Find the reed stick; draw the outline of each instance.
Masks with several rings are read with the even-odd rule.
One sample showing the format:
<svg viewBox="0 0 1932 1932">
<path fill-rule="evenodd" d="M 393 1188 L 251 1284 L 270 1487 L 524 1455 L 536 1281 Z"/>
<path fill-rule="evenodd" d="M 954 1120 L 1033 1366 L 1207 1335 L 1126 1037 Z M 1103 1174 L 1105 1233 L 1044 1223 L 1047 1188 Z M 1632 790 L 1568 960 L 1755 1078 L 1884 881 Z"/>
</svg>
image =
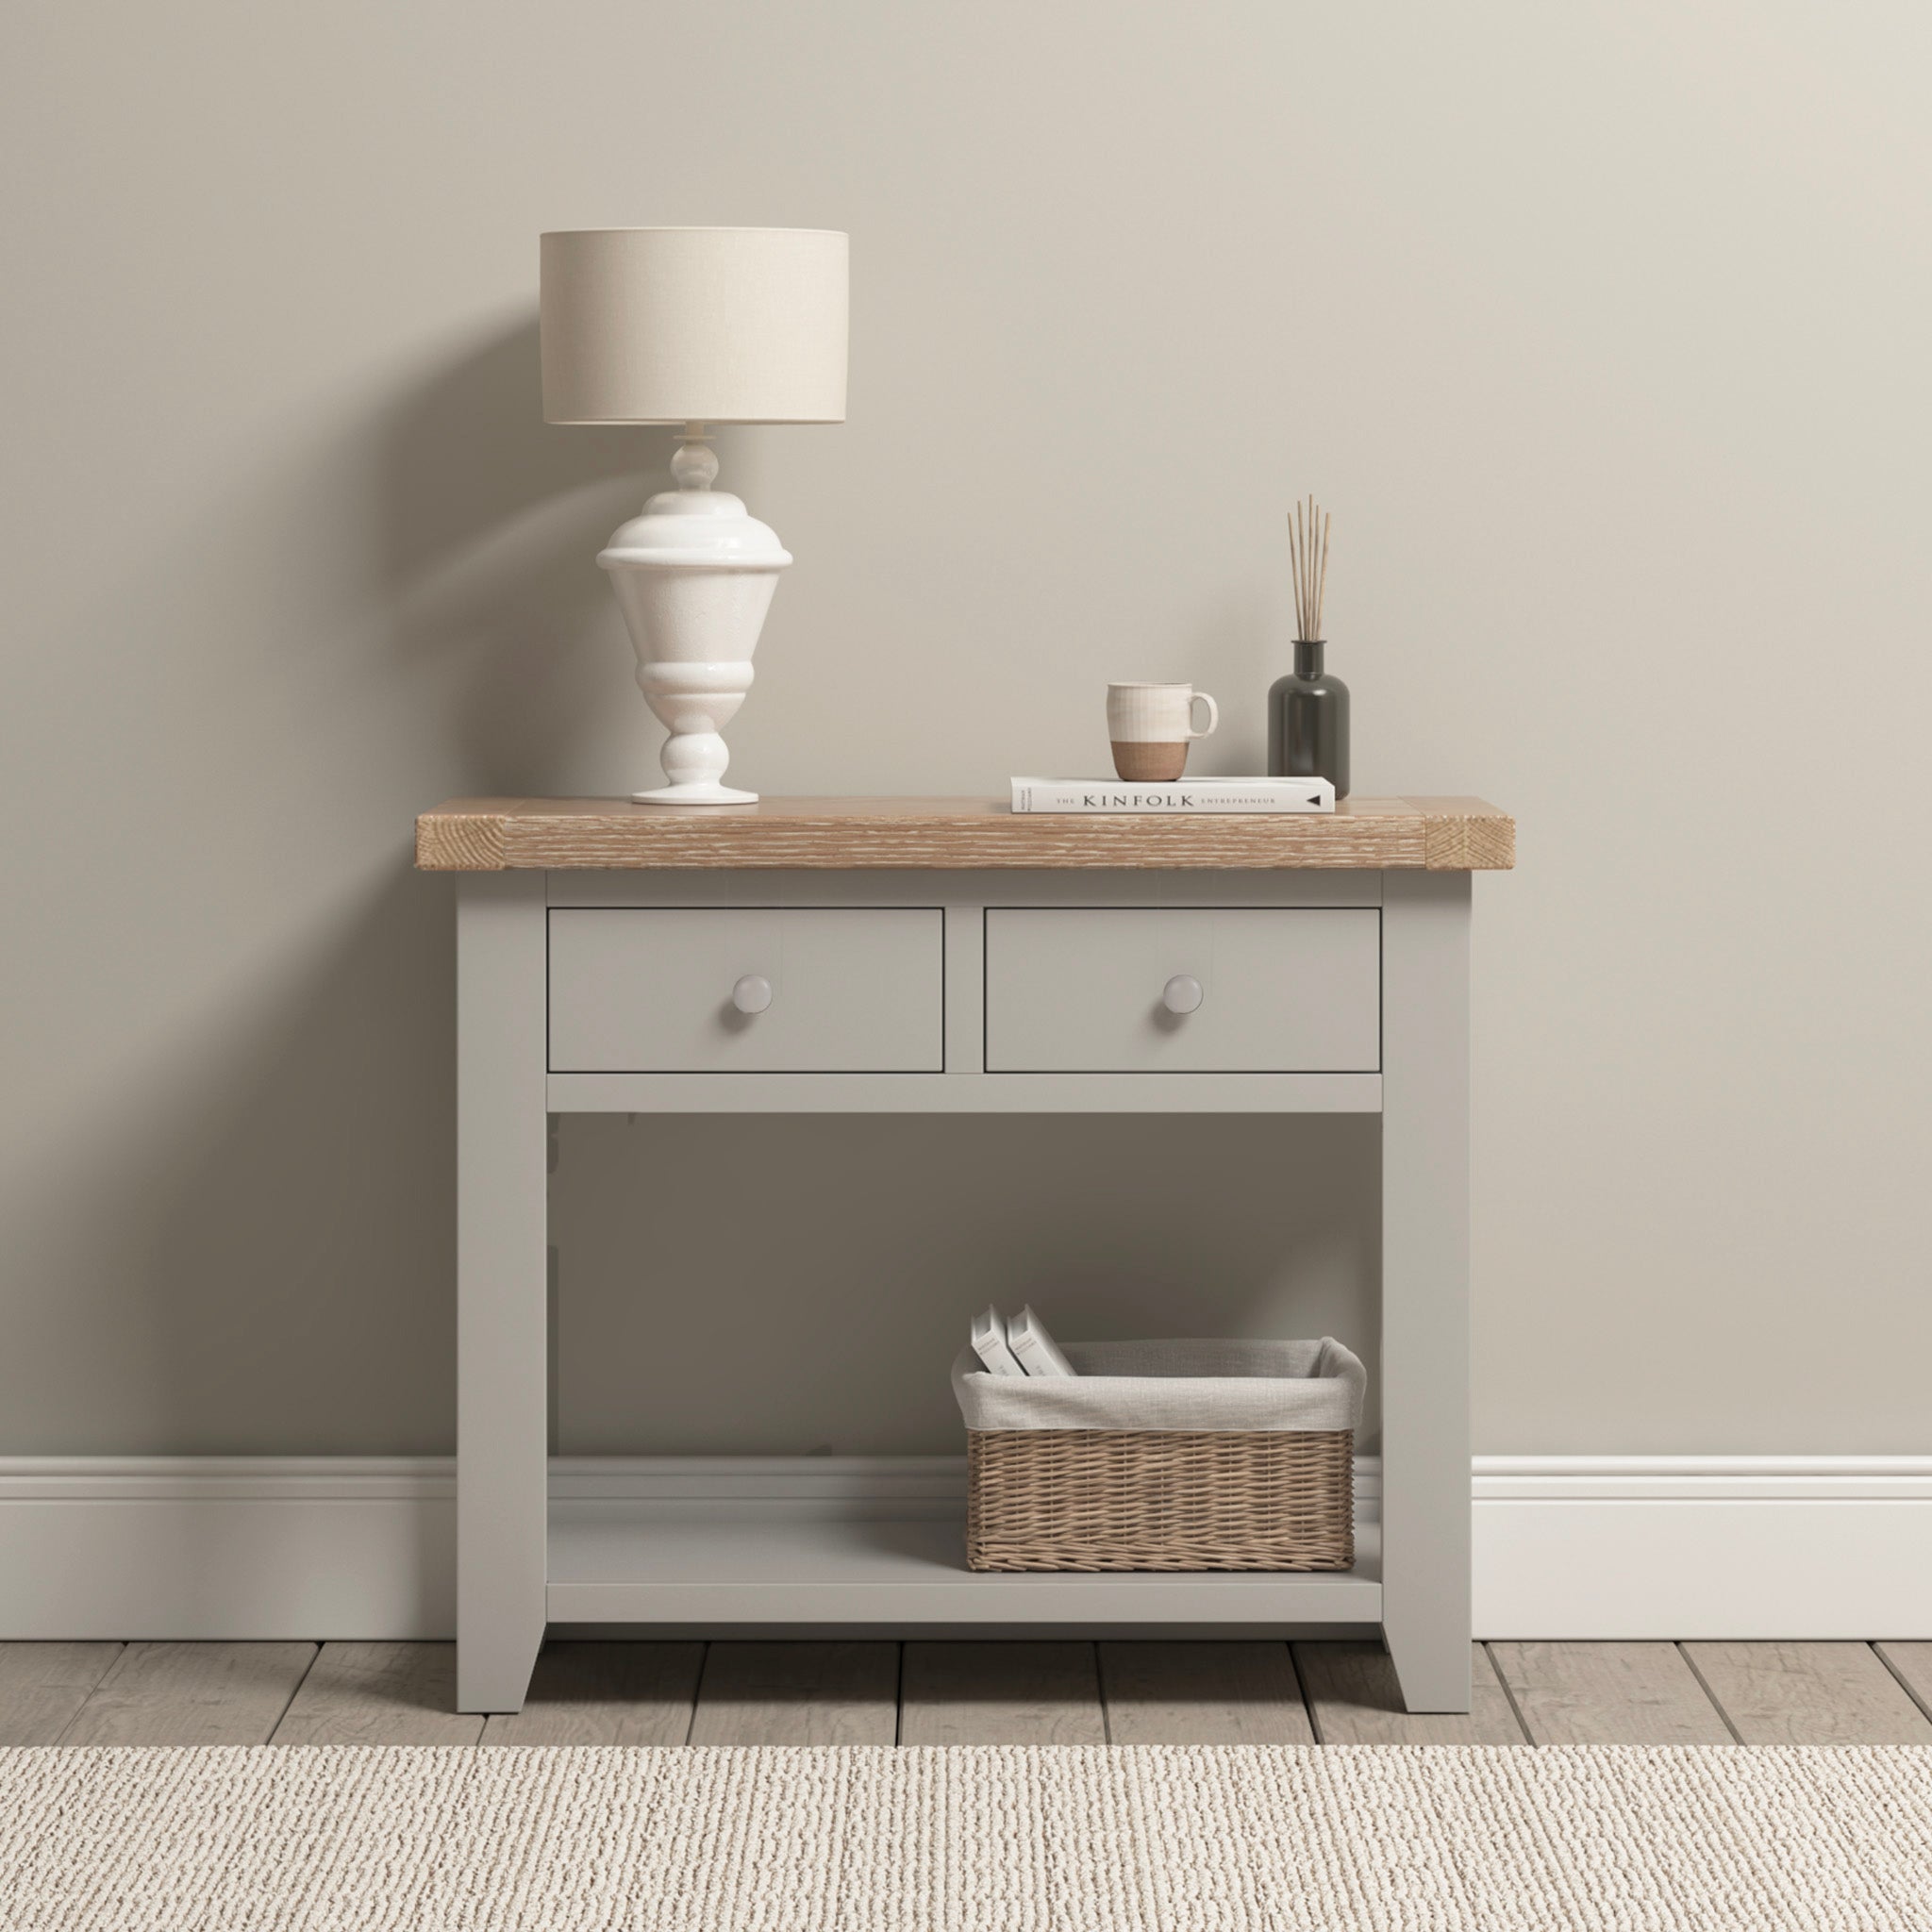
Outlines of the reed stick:
<svg viewBox="0 0 1932 1932">
<path fill-rule="evenodd" d="M 1332 514 L 1324 512 L 1320 566 L 1316 588 L 1315 609 L 1315 635 L 1321 637 L 1325 591 L 1325 581 Z"/>
<path fill-rule="evenodd" d="M 1291 559 L 1294 582 L 1297 641 L 1321 641 L 1332 514 L 1322 510 L 1310 493 L 1305 502 L 1296 502 L 1289 522 Z"/>
<path fill-rule="evenodd" d="M 1302 597 L 1302 576 L 1299 541 L 1301 514 L 1299 501 L 1291 510 L 1289 522 L 1291 563 L 1294 580 L 1296 638 L 1300 637 L 1304 624 Z"/>
<path fill-rule="evenodd" d="M 1300 506 L 1297 502 L 1289 519 L 1289 534 L 1291 549 L 1291 560 L 1294 585 L 1296 637 L 1301 638 L 1304 625 L 1304 609 L 1302 598 L 1302 569 L 1300 552 Z"/>
</svg>

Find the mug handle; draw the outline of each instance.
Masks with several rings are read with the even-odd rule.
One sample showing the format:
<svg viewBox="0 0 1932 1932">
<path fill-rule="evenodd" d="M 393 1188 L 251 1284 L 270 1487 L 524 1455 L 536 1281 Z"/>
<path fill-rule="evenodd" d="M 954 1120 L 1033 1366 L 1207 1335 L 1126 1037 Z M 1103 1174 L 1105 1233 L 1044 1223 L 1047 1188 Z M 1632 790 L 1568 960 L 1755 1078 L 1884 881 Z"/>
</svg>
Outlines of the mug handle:
<svg viewBox="0 0 1932 1932">
<path fill-rule="evenodd" d="M 1211 735 L 1218 726 L 1218 707 L 1210 695 L 1202 691 L 1195 691 L 1190 695 L 1190 735 L 1196 738 Z M 1196 704 L 1205 704 L 1208 708 L 1208 721 L 1205 728 L 1197 730 L 1192 728 L 1192 707 Z"/>
</svg>

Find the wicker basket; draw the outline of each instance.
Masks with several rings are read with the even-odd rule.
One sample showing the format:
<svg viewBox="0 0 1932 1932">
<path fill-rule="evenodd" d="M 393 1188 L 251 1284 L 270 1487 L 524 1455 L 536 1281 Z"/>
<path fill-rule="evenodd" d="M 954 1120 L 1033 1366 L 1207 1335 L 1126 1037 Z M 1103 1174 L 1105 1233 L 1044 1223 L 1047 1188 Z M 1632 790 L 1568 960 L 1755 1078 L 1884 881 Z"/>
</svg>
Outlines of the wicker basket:
<svg viewBox="0 0 1932 1932">
<path fill-rule="evenodd" d="M 968 1568 L 977 1571 L 1342 1571 L 1353 1566 L 1353 1433 L 1044 1431 L 969 1432 Z"/>
<path fill-rule="evenodd" d="M 1031 1381 L 955 1374 L 969 1424 L 994 1406 L 1007 1416 L 1036 1405 L 1047 1418 L 1069 1412 L 1129 1420 L 1136 1409 L 1156 1411 L 1159 1427 L 969 1427 L 967 1561 L 973 1571 L 1151 1572 L 1346 1570 L 1354 1565 L 1353 1427 L 1294 1427 L 1298 1409 L 1315 1420 L 1357 1419 L 1363 1371 L 1347 1350 L 1322 1344 L 1068 1344 L 1067 1354 L 1082 1374 L 1073 1381 Z M 1234 1372 L 1221 1376 L 1190 1374 L 1190 1349 L 1219 1351 L 1210 1360 Z M 1227 1415 L 1274 1408 L 1280 1418 L 1273 1427 L 1229 1426 Z M 1138 1347 L 1164 1351 L 1162 1374 L 1121 1354 Z M 1299 1374 L 1285 1370 L 1291 1348 Z M 1191 1418 L 1208 1426 L 1175 1426 Z"/>
</svg>

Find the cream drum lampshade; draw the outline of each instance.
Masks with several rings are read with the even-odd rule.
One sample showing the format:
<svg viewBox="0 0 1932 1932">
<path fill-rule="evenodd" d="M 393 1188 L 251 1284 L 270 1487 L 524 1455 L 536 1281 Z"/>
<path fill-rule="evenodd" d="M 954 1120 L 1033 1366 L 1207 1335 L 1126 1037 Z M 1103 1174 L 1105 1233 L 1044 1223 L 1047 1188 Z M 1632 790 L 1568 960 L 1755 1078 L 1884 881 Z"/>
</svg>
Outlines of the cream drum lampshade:
<svg viewBox="0 0 1932 1932">
<path fill-rule="evenodd" d="M 557 424 L 837 423 L 845 417 L 848 314 L 848 237 L 840 232 L 792 229 L 633 228 L 545 233 L 541 238 L 541 357 L 545 420 Z"/>
<path fill-rule="evenodd" d="M 675 485 L 615 533 L 597 560 L 609 574 L 636 651 L 638 684 L 670 734 L 660 755 L 668 784 L 631 794 L 639 803 L 708 806 L 755 804 L 758 795 L 720 783 L 728 760 L 722 729 L 741 705 L 753 679 L 752 658 L 779 573 L 792 562 L 772 528 L 749 516 L 741 498 L 711 489 L 719 465 L 707 441 L 711 424 L 841 423 L 846 413 L 848 237 L 837 231 L 758 228 L 630 228 L 544 233 L 541 242 L 541 329 L 544 418 L 553 424 L 682 424 L 683 442 L 670 463 Z"/>
</svg>

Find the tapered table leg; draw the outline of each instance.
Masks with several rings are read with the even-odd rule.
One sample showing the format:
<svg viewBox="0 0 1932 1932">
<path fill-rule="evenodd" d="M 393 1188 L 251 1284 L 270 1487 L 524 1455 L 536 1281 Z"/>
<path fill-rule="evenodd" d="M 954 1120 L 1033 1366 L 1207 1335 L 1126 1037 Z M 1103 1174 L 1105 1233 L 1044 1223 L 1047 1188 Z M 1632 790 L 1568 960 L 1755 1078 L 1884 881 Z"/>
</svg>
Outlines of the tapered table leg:
<svg viewBox="0 0 1932 1932">
<path fill-rule="evenodd" d="M 545 1625 L 547 1480 L 547 1252 L 545 876 L 541 871 L 466 874 L 459 880 L 458 920 L 458 1708 L 466 1712 L 514 1712 L 522 1707 Z"/>
<path fill-rule="evenodd" d="M 1382 1360 L 1384 1633 L 1409 1711 L 1467 1712 L 1471 1698 L 1471 1472 L 1469 1403 L 1469 934 L 1471 884 L 1468 873 L 1384 872 Z"/>
</svg>

